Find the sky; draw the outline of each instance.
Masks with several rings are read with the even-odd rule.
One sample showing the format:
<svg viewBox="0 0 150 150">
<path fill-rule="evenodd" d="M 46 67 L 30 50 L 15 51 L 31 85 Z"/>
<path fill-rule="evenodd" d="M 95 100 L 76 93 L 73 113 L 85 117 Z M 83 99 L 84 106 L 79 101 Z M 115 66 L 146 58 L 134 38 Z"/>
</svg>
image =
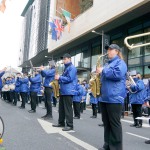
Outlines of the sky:
<svg viewBox="0 0 150 150">
<path fill-rule="evenodd" d="M 19 54 L 20 45 L 20 41 L 22 26 L 23 17 L 20 16 L 22 12 L 28 1 L 29 0 L 7 0 L 6 3 L 6 9 L 4 13 L 4 14 L 0 12 L 0 71 L 3 67 L 8 66 L 10 66 L 15 68 L 18 66 Z M 1 0 L 0 1 L 1 3 Z"/>
</svg>

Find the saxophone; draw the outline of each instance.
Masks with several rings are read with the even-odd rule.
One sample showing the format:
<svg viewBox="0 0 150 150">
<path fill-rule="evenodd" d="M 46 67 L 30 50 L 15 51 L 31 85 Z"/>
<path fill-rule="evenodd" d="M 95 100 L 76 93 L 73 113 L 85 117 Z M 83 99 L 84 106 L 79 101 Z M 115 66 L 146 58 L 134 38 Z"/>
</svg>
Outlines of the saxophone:
<svg viewBox="0 0 150 150">
<path fill-rule="evenodd" d="M 101 92 L 100 88 L 101 89 L 100 74 L 92 73 L 91 74 L 91 79 L 89 81 L 89 85 L 92 93 L 95 98 L 100 96 L 101 94 L 100 90 Z M 103 66 L 103 62 L 102 64 L 103 60 L 102 58 L 106 56 L 107 54 L 104 55 L 101 55 L 98 57 L 96 67 L 100 67 Z"/>
<path fill-rule="evenodd" d="M 54 94 L 54 97 L 57 98 L 60 96 L 59 89 L 59 85 L 58 80 L 54 80 L 48 85 L 52 86 Z M 56 73 L 54 74 L 58 74 L 59 72 L 57 64 L 55 70 Z"/>
</svg>

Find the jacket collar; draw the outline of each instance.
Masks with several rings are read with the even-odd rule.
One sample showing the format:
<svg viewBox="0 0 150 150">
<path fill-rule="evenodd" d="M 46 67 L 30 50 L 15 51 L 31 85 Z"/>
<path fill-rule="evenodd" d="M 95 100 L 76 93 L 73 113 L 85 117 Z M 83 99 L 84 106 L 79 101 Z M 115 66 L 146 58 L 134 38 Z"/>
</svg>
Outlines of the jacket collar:
<svg viewBox="0 0 150 150">
<path fill-rule="evenodd" d="M 72 63 L 73 62 L 68 62 L 70 63 L 64 64 L 66 68 L 67 67 L 70 66 Z"/>
<path fill-rule="evenodd" d="M 114 61 L 120 57 L 116 56 L 115 57 L 109 60 L 108 62 L 110 63 Z"/>
</svg>

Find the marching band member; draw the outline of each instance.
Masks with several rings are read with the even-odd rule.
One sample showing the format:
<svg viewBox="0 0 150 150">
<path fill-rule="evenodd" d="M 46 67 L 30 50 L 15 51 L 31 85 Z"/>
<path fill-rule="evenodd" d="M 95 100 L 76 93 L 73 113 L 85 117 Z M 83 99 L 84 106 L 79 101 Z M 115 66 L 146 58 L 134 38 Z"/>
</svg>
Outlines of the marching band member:
<svg viewBox="0 0 150 150">
<path fill-rule="evenodd" d="M 76 95 L 73 96 L 73 101 L 74 115 L 74 119 L 80 119 L 80 103 L 82 99 L 83 91 L 83 89 L 81 85 L 80 86 L 80 82 L 78 79 L 78 82 L 77 87 L 75 93 L 76 91 Z"/>
<path fill-rule="evenodd" d="M 23 72 L 23 78 L 19 78 L 20 86 L 20 93 L 22 101 L 22 103 L 20 107 L 18 108 L 23 109 L 25 108 L 25 103 L 27 102 L 27 98 L 29 89 L 29 80 L 27 75 L 29 74 L 25 72 L 24 74 Z"/>
<path fill-rule="evenodd" d="M 137 73 L 135 72 L 137 71 L 132 71 L 130 74 L 132 77 L 136 85 L 132 85 L 128 87 L 129 91 L 129 97 L 130 103 L 132 107 L 133 114 L 134 124 L 130 125 L 132 127 L 141 128 L 142 126 L 142 120 L 135 119 L 138 117 L 142 117 L 142 104 L 144 104 L 144 99 L 145 99 L 147 95 L 146 94 L 146 90 L 143 80 L 141 80 L 141 75 Z"/>
<path fill-rule="evenodd" d="M 98 101 L 97 102 L 97 97 L 94 97 L 90 89 L 89 88 L 90 101 L 91 105 L 92 103 L 92 107 L 93 115 L 89 118 L 97 118 L 97 107 L 96 109 L 97 105 Z"/>
<path fill-rule="evenodd" d="M 80 104 L 80 112 L 83 113 L 83 110 L 87 109 L 86 108 L 86 99 L 87 91 L 85 87 L 84 83 L 80 84 L 82 85 L 83 91 L 82 100 Z"/>
<path fill-rule="evenodd" d="M 87 96 L 89 85 L 88 86 L 86 79 L 85 81 L 84 79 L 83 84 L 85 90 L 84 97 L 83 106 L 83 110 L 86 110 L 86 102 Z"/>
<path fill-rule="evenodd" d="M 75 94 L 77 81 L 77 70 L 73 64 L 72 65 L 71 59 L 71 55 L 69 54 L 64 54 L 63 58 L 63 62 L 65 66 L 65 68 L 63 74 L 60 76 L 59 74 L 55 75 L 55 79 L 59 81 L 60 85 L 60 94 L 61 94 L 59 102 L 59 116 L 58 123 L 57 125 L 53 125 L 53 127 L 64 127 L 63 131 L 66 131 L 73 130 L 73 114 L 72 103 L 72 99 Z M 65 124 L 65 118 L 66 120 L 66 125 L 68 125 L 65 128 Z"/>
<path fill-rule="evenodd" d="M 2 81 L 1 77 L 4 75 L 7 68 L 6 67 L 0 71 L 0 92 L 2 88 Z"/>
<path fill-rule="evenodd" d="M 104 144 L 102 148 L 99 148 L 99 150 L 106 150 L 110 149 L 117 150 L 122 150 L 122 126 L 120 121 L 121 117 L 122 107 L 122 103 L 124 103 L 124 99 L 126 96 L 126 88 L 125 83 L 126 79 L 127 67 L 123 59 L 120 47 L 119 46 L 115 44 L 111 44 L 110 46 L 106 47 L 108 55 L 109 60 L 107 64 L 103 67 L 99 67 L 97 68 L 97 72 L 101 73 L 101 81 L 102 85 L 101 90 L 101 104 L 102 120 L 104 124 Z"/>
<path fill-rule="evenodd" d="M 6 102 L 10 103 L 11 102 L 10 95 L 10 90 L 9 85 L 11 84 L 10 77 L 7 77 L 6 80 L 5 84 L 6 90 L 6 98 L 7 96 L 6 100 L 7 98 Z"/>
<path fill-rule="evenodd" d="M 27 111 L 30 113 L 35 113 L 36 111 L 36 103 L 38 99 L 37 94 L 41 87 L 41 74 L 40 76 L 39 71 L 35 70 L 35 76 L 33 77 L 29 76 L 29 80 L 31 84 L 30 86 L 30 90 L 31 102 L 31 110 Z"/>
<path fill-rule="evenodd" d="M 51 119 L 53 118 L 52 113 L 52 102 L 51 102 L 53 90 L 51 85 L 49 84 L 54 80 L 55 72 L 55 65 L 54 61 L 50 61 L 49 64 L 50 68 L 48 70 L 44 70 L 44 68 L 42 65 L 40 68 L 42 77 L 44 77 L 45 78 L 43 86 L 44 86 L 45 103 L 46 109 L 47 110 L 46 115 L 42 117 L 42 118 L 46 119 L 44 120 Z"/>
<path fill-rule="evenodd" d="M 15 94 L 14 89 L 15 91 L 15 77 L 12 75 L 10 78 L 10 86 L 9 84 L 10 92 L 10 100 L 13 105 L 13 103 Z"/>
<path fill-rule="evenodd" d="M 15 83 L 15 88 L 14 92 L 15 92 L 14 96 L 14 100 L 13 105 L 16 106 L 17 105 L 17 101 L 21 98 L 19 98 L 20 94 L 19 96 L 20 92 L 20 83 L 19 79 L 21 76 L 21 74 L 19 73 L 16 74 L 17 77 Z"/>
</svg>

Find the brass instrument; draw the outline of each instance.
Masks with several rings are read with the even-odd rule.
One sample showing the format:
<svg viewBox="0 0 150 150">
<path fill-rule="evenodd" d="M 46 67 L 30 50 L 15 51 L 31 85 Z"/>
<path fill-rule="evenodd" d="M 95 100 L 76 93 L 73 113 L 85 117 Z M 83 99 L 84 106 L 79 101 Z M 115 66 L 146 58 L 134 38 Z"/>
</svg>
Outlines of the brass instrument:
<svg viewBox="0 0 150 150">
<path fill-rule="evenodd" d="M 95 67 L 95 72 L 94 70 L 91 74 L 91 79 L 89 81 L 90 88 L 92 93 L 94 97 L 100 96 L 101 95 L 100 91 L 101 85 L 100 78 L 100 74 L 98 74 L 96 73 L 96 69 Z M 103 56 L 104 58 L 107 54 L 103 55 L 101 55 L 98 57 L 96 67 L 100 67 L 103 66 Z"/>
<path fill-rule="evenodd" d="M 128 40 L 131 39 L 145 36 L 150 35 L 150 32 L 147 33 L 139 34 L 137 35 L 129 36 L 124 39 L 124 44 L 129 48 L 127 49 L 131 50 L 135 48 L 146 46 L 150 45 L 150 41 L 149 43 L 134 45 L 135 44 L 129 45 Z"/>
<path fill-rule="evenodd" d="M 59 91 L 59 85 L 58 80 L 54 79 L 56 80 L 54 80 L 48 85 L 52 86 L 54 94 L 54 97 L 57 98 L 58 98 L 60 94 Z M 55 76 L 57 74 L 59 74 L 58 65 L 59 64 L 56 64 L 55 72 Z"/>
<path fill-rule="evenodd" d="M 133 92 L 130 87 L 131 86 L 133 85 L 136 86 L 136 84 L 133 79 L 129 72 L 127 72 L 127 77 L 126 86 L 128 89 L 130 93 L 137 93 L 135 92 L 137 91 Z"/>
</svg>

